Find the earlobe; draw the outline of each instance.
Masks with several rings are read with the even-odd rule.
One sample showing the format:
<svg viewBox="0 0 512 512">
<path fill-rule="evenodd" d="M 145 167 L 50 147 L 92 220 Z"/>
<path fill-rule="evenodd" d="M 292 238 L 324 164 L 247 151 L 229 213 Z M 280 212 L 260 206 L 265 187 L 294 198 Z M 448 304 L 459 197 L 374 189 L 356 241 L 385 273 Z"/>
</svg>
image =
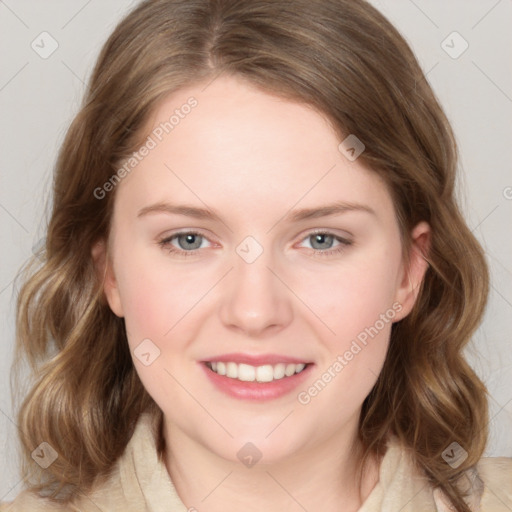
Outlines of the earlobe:
<svg viewBox="0 0 512 512">
<path fill-rule="evenodd" d="M 405 264 L 398 289 L 396 295 L 396 300 L 402 305 L 402 309 L 396 319 L 396 321 L 400 320 L 408 315 L 413 308 L 418 296 L 424 278 L 429 265 L 427 258 L 429 253 L 431 238 L 431 229 L 428 223 L 424 222 L 420 222 L 412 231 L 411 236 L 411 245 L 409 259 Z"/>
<path fill-rule="evenodd" d="M 113 269 L 112 263 L 109 257 L 108 248 L 108 244 L 103 240 L 102 240 L 94 244 L 91 253 L 94 263 L 98 280 L 102 285 L 105 298 L 114 314 L 119 317 L 123 317 L 124 315 L 117 283 Z"/>
</svg>

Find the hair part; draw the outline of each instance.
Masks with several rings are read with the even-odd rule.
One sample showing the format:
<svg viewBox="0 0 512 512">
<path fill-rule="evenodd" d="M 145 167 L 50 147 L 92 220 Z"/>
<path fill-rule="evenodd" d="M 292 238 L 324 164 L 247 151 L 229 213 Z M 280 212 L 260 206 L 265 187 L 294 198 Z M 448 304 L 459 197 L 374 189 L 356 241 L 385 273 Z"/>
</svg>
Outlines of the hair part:
<svg viewBox="0 0 512 512">
<path fill-rule="evenodd" d="M 18 412 L 27 484 L 36 491 L 64 501 L 75 498 L 109 473 L 127 445 L 141 412 L 150 411 L 157 417 L 162 414 L 144 388 L 132 364 L 123 321 L 108 308 L 91 254 L 95 242 L 108 240 L 116 189 L 98 200 L 93 191 L 107 182 L 147 137 L 145 125 L 161 100 L 184 86 L 212 81 L 222 74 L 234 75 L 265 91 L 312 107 L 329 120 L 340 140 L 354 133 L 367 147 L 359 159 L 386 182 L 392 196 L 406 254 L 410 246 L 410 231 L 420 220 L 430 223 L 432 235 L 427 271 L 412 313 L 392 327 L 390 345 L 382 372 L 363 405 L 359 431 L 363 448 L 360 476 L 369 457 L 382 457 L 388 433 L 395 434 L 434 486 L 442 489 L 459 512 L 470 512 L 456 481 L 481 458 L 487 441 L 487 402 L 485 386 L 466 362 L 462 352 L 482 318 L 488 291 L 488 273 L 483 251 L 461 216 L 454 193 L 458 151 L 451 127 L 408 44 L 383 15 L 363 0 L 274 0 L 146 0 L 121 21 L 104 46 L 90 80 L 82 108 L 70 126 L 57 160 L 53 190 L 53 209 L 47 235 L 44 262 L 37 268 L 28 266 L 18 302 L 17 329 L 17 356 L 30 362 L 35 380 Z M 33 464 L 29 453 L 44 440 L 56 450 L 59 458 L 43 472 Z M 458 468 L 451 468 L 440 455 L 453 440 L 467 450 L 469 456 Z"/>
</svg>

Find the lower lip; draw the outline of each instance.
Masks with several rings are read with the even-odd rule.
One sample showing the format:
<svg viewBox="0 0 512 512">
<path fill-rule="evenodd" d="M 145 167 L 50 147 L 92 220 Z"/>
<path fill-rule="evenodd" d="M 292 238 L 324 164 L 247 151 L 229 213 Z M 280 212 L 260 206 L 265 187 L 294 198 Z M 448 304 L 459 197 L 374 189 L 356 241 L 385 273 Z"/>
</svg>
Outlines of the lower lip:
<svg viewBox="0 0 512 512">
<path fill-rule="evenodd" d="M 232 397 L 243 400 L 260 401 L 271 400 L 279 398 L 291 392 L 299 386 L 308 376 L 312 368 L 313 364 L 308 364 L 303 371 L 292 376 L 264 383 L 258 382 L 246 382 L 220 375 L 208 368 L 204 362 L 201 365 L 212 383 L 216 387 L 222 392 Z"/>
</svg>

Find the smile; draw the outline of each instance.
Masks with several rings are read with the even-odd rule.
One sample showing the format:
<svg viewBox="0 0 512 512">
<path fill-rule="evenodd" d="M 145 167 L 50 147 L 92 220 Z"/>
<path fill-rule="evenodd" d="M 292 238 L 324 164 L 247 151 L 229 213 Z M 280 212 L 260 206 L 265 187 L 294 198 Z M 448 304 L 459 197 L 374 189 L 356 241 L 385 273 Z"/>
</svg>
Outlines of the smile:
<svg viewBox="0 0 512 512">
<path fill-rule="evenodd" d="M 248 364 L 232 362 L 224 362 L 219 361 L 215 362 L 207 362 L 206 366 L 211 370 L 217 374 L 232 379 L 236 379 L 243 382 L 256 382 L 265 383 L 290 377 L 303 371 L 307 365 L 303 363 L 296 364 L 292 363 L 280 363 L 273 365 L 269 364 L 258 366 L 253 366 Z"/>
<path fill-rule="evenodd" d="M 200 365 L 205 373 L 208 381 L 220 392 L 233 398 L 252 401 L 264 401 L 277 399 L 291 394 L 304 383 L 315 367 L 315 363 L 284 355 L 272 354 L 251 355 L 238 353 L 219 355 L 202 361 Z"/>
</svg>

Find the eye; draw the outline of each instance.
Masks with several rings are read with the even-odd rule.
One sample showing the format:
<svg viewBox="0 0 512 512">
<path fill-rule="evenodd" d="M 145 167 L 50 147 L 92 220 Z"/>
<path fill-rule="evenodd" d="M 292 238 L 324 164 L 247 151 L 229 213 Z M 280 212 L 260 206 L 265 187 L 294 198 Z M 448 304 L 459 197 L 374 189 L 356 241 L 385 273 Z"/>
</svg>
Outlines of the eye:
<svg viewBox="0 0 512 512">
<path fill-rule="evenodd" d="M 161 247 L 165 248 L 168 252 L 180 254 L 186 256 L 195 254 L 200 249 L 207 247 L 209 242 L 205 236 L 197 232 L 184 232 L 176 233 L 163 239 L 158 242 Z"/>
<path fill-rule="evenodd" d="M 209 247 L 211 243 L 205 236 L 200 233 L 193 231 L 188 231 L 184 232 L 180 232 L 164 238 L 157 243 L 170 253 L 173 253 L 179 256 L 193 256 L 201 249 Z M 315 256 L 318 255 L 326 256 L 341 253 L 348 246 L 352 245 L 353 242 L 337 235 L 324 231 L 317 231 L 308 235 L 303 239 L 302 244 L 307 243 L 305 247 L 312 250 Z"/>
<path fill-rule="evenodd" d="M 317 232 L 311 233 L 304 238 L 302 243 L 309 243 L 309 248 L 314 251 L 315 255 L 330 255 L 340 253 L 353 243 L 353 242 L 344 238 L 328 232 L 318 231 Z"/>
</svg>

